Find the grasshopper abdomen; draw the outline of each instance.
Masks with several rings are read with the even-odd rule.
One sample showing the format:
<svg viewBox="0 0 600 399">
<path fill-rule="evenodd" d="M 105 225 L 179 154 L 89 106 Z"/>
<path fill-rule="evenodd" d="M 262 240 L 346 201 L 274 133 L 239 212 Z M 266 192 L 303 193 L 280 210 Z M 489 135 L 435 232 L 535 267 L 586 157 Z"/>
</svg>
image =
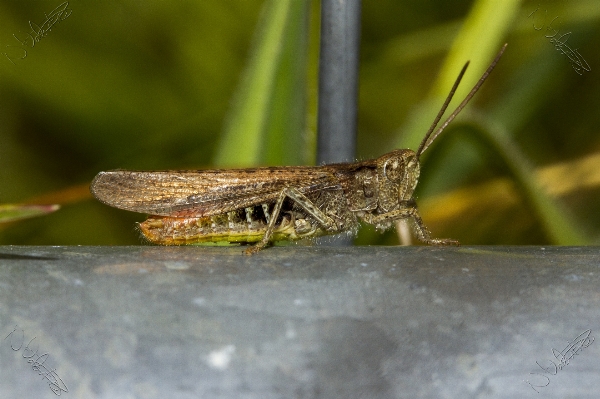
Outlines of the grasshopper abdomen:
<svg viewBox="0 0 600 399">
<path fill-rule="evenodd" d="M 271 215 L 272 204 L 265 203 L 260 205 L 205 217 L 184 217 L 152 216 L 138 225 L 144 237 L 153 243 L 163 245 L 178 245 L 195 244 L 212 242 L 249 243 L 261 242 L 266 233 Z M 328 234 L 314 219 L 291 206 L 287 206 L 278 216 L 272 234 L 272 241 L 291 241 Z"/>
</svg>

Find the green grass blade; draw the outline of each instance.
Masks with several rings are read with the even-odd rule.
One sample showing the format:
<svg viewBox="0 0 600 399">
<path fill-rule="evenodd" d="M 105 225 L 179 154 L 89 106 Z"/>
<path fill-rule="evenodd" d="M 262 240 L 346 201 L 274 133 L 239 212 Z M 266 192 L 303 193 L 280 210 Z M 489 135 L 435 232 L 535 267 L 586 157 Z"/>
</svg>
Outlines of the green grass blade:
<svg viewBox="0 0 600 399">
<path fill-rule="evenodd" d="M 307 20 L 310 3 L 290 0 L 268 0 L 265 5 L 259 24 L 259 30 L 253 44 L 251 57 L 227 119 L 222 138 L 214 162 L 220 166 L 252 166 L 267 160 L 277 163 L 284 162 L 289 153 L 281 149 L 289 143 L 284 142 L 286 135 L 297 136 L 305 121 L 303 117 L 303 97 L 298 95 L 305 87 L 302 77 L 305 73 L 305 63 Z"/>
<path fill-rule="evenodd" d="M 475 139 L 485 146 L 491 148 L 493 153 L 500 157 L 508 169 L 512 177 L 520 188 L 525 198 L 533 210 L 551 242 L 557 245 L 585 245 L 591 242 L 583 235 L 583 231 L 562 207 L 542 189 L 535 177 L 533 168 L 509 136 L 503 126 L 490 118 L 468 111 L 464 123 L 476 129 Z"/>
<path fill-rule="evenodd" d="M 448 109 L 452 110 L 458 105 L 480 77 L 502 45 L 504 37 L 509 30 L 515 15 L 519 10 L 520 0 L 508 0 L 504 1 L 492 0 L 479 0 L 476 1 L 452 45 L 450 51 L 432 88 L 430 97 L 413 117 L 403 135 L 398 142 L 397 148 L 411 148 L 416 149 L 452 86 L 460 70 L 466 61 L 471 60 L 469 68 Z M 511 51 L 509 45 L 507 52 Z"/>
<path fill-rule="evenodd" d="M 307 85 L 307 60 L 310 2 L 298 1 L 292 1 L 286 31 L 280 58 L 277 67 L 270 106 L 270 112 L 266 121 L 260 158 L 260 163 L 266 165 L 298 165 L 307 163 L 308 151 L 303 150 L 306 146 L 305 140 Z"/>
<path fill-rule="evenodd" d="M 0 207 L 0 223 L 9 222 L 34 217 L 45 215 L 53 212 L 59 209 L 60 205 L 34 205 L 12 204 L 2 204 Z"/>
</svg>

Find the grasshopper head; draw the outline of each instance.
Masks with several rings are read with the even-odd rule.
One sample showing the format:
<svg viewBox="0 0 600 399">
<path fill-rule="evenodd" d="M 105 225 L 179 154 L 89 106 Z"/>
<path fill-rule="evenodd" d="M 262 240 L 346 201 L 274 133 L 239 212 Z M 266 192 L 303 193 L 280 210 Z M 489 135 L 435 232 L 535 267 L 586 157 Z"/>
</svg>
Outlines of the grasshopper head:
<svg viewBox="0 0 600 399">
<path fill-rule="evenodd" d="M 402 202 L 411 200 L 420 175 L 420 166 L 419 159 L 422 154 L 466 105 L 481 86 L 489 74 L 493 70 L 503 53 L 507 45 L 505 44 L 489 67 L 466 97 L 439 128 L 436 128 L 451 100 L 470 62 L 464 65 L 449 94 L 430 128 L 425 135 L 417 151 L 406 149 L 396 150 L 384 155 L 377 159 L 377 172 L 379 189 L 378 198 L 378 207 L 381 214 L 399 209 Z"/>
<path fill-rule="evenodd" d="M 409 149 L 401 149 L 389 153 L 382 156 L 377 159 L 377 168 L 379 187 L 379 206 L 381 211 L 385 212 L 389 212 L 398 208 L 400 202 L 412 199 L 413 193 L 418 182 L 420 171 L 420 166 L 418 158 L 415 152 Z"/>
</svg>

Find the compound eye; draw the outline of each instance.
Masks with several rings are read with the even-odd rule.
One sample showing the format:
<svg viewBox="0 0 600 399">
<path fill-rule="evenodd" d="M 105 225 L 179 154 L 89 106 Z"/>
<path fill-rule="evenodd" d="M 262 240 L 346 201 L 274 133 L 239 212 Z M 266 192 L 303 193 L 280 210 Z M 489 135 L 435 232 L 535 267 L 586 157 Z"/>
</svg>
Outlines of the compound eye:
<svg viewBox="0 0 600 399">
<path fill-rule="evenodd" d="M 384 176 L 389 180 L 393 182 L 397 182 L 401 180 L 404 168 L 403 165 L 399 159 L 392 159 L 387 161 L 384 165 Z"/>
</svg>

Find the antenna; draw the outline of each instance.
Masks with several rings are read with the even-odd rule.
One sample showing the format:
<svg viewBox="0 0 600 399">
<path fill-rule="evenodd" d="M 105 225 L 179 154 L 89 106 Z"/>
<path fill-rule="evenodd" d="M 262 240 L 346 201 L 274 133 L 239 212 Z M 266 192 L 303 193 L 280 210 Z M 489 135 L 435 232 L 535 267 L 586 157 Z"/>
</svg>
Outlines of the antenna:
<svg viewBox="0 0 600 399">
<path fill-rule="evenodd" d="M 451 100 L 469 64 L 469 60 L 463 67 L 443 105 L 421 143 L 416 153 L 417 159 L 433 142 L 445 129 L 467 104 L 479 89 L 495 67 L 505 50 L 507 43 L 505 43 L 490 65 L 479 80 L 461 103 L 438 129 L 432 134 L 439 121 L 443 115 Z"/>
</svg>

